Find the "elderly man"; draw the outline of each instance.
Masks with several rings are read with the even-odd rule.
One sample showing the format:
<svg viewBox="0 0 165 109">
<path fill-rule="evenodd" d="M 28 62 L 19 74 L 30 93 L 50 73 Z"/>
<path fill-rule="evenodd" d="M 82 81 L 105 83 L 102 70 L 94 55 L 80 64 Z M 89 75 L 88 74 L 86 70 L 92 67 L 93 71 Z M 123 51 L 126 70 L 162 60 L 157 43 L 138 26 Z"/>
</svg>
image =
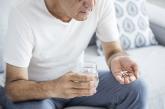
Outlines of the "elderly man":
<svg viewBox="0 0 165 109">
<path fill-rule="evenodd" d="M 115 15 L 114 11 L 113 0 L 28 0 L 21 2 L 13 8 L 9 17 L 9 27 L 8 34 L 6 38 L 5 53 L 4 59 L 6 63 L 6 91 L 10 99 L 15 103 L 17 108 L 24 109 L 62 109 L 67 106 L 86 106 L 103 107 L 107 108 L 113 106 L 117 109 L 146 109 L 146 91 L 144 83 L 139 78 L 139 70 L 137 65 L 122 49 L 119 42 L 119 36 L 117 28 Z M 95 75 L 91 74 L 84 74 L 74 70 L 74 67 L 82 63 L 83 52 L 87 46 L 92 36 L 92 35 L 96 30 L 97 37 L 101 40 L 107 64 L 112 72 L 104 71 L 99 72 L 99 84 L 97 88 Z"/>
</svg>

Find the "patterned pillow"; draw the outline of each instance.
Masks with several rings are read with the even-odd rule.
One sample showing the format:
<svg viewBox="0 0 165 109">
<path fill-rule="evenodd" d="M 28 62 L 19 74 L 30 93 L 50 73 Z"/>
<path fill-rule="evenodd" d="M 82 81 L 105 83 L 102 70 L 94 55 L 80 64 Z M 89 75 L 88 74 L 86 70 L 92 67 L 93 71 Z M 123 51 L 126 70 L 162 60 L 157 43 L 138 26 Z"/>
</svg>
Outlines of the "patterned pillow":
<svg viewBox="0 0 165 109">
<path fill-rule="evenodd" d="M 147 14 L 145 7 L 145 0 L 115 0 L 115 7 L 117 20 L 119 32 L 120 32 L 120 40 L 121 44 L 124 49 L 129 49 L 142 47 L 146 46 L 155 45 L 157 44 L 157 41 L 156 41 L 154 36 L 149 26 L 149 22 Z M 98 50 L 97 50 L 99 55 L 102 55 L 101 45 L 100 41 L 97 40 L 96 43 Z"/>
</svg>

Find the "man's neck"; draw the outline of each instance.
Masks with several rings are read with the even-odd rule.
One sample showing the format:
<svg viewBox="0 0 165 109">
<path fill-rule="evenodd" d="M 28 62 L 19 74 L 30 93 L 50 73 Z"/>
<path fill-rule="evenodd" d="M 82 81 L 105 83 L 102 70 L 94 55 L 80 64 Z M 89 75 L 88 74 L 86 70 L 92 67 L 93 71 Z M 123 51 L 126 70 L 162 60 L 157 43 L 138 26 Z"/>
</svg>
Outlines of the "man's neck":
<svg viewBox="0 0 165 109">
<path fill-rule="evenodd" d="M 61 5 L 59 1 L 60 0 L 44 0 L 47 8 L 52 15 L 57 18 L 64 22 L 68 22 L 72 19 L 71 18 L 67 16 L 61 7 L 60 8 Z"/>
</svg>

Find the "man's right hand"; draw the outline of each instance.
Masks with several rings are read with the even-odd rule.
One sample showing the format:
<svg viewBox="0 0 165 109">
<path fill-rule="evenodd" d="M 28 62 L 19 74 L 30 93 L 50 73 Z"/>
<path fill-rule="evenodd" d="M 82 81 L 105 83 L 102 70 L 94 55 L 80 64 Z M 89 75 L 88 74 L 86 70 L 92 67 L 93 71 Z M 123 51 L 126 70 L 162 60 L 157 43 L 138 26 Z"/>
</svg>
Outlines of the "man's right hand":
<svg viewBox="0 0 165 109">
<path fill-rule="evenodd" d="M 95 75 L 91 73 L 84 73 L 70 72 L 64 75 L 59 78 L 54 80 L 44 81 L 42 82 L 30 81 L 28 77 L 28 70 L 29 69 L 25 68 L 18 67 L 8 64 L 6 66 L 6 88 L 5 86 L 6 92 L 7 94 L 10 99 L 15 102 L 31 100 L 45 99 L 50 98 L 63 98 L 67 99 L 76 97 L 85 96 L 89 96 L 93 95 L 96 91 L 96 75 Z"/>
<path fill-rule="evenodd" d="M 52 81 L 53 84 L 54 82 L 55 94 L 56 92 L 55 97 L 59 96 L 57 97 L 61 98 L 68 99 L 76 97 L 86 96 L 90 96 L 95 94 L 96 92 L 96 79 L 94 74 L 88 74 L 72 72 L 70 72 L 57 79 Z"/>
</svg>

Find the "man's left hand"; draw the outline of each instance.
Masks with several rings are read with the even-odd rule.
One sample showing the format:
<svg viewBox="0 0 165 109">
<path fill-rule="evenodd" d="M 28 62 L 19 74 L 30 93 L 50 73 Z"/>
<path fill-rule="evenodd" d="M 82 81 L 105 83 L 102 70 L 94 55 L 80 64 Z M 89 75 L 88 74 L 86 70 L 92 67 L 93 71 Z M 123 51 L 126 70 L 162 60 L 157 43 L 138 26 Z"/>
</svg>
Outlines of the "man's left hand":
<svg viewBox="0 0 165 109">
<path fill-rule="evenodd" d="M 138 79 L 139 77 L 139 70 L 138 66 L 135 61 L 128 56 L 116 56 L 118 57 L 114 57 L 111 61 L 111 67 L 110 65 L 112 73 L 116 79 L 120 84 L 128 84 Z"/>
</svg>

